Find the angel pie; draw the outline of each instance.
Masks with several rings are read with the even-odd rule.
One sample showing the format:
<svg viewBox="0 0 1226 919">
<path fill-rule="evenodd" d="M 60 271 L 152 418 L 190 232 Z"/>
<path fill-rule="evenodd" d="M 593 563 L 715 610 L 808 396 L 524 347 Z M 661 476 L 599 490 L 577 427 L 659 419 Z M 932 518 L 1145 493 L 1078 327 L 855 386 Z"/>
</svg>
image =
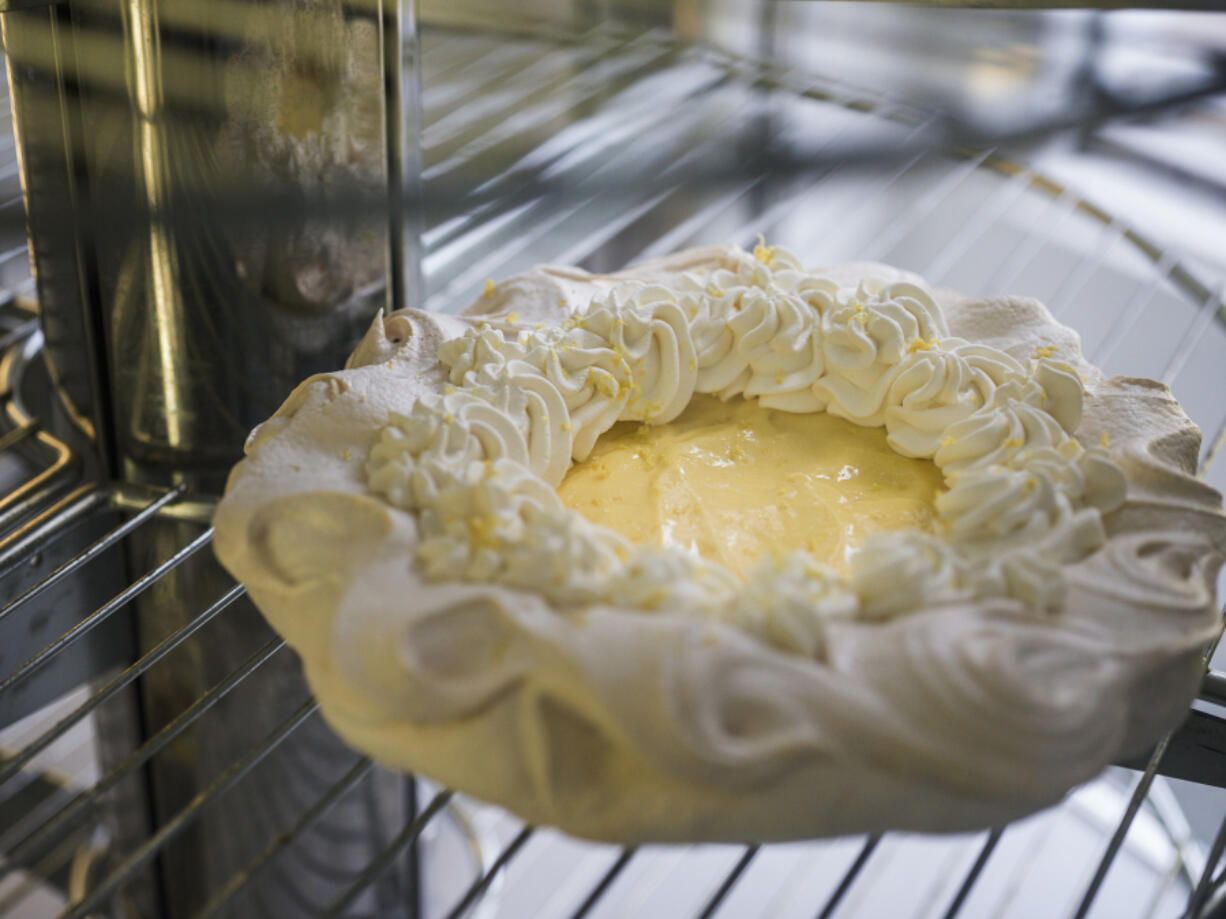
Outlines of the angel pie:
<svg viewBox="0 0 1226 919">
<path fill-rule="evenodd" d="M 1212 588 L 1226 542 L 1220 496 L 1193 477 L 1200 434 L 1160 383 L 1105 376 L 1081 357 L 1078 338 L 1032 299 L 969 299 L 887 266 L 863 263 L 810 271 L 787 251 L 761 245 L 752 253 L 728 246 L 692 250 L 610 276 L 547 266 L 494 285 L 458 318 L 409 310 L 377 318 L 345 370 L 310 378 L 253 435 L 215 516 L 217 554 L 296 650 L 328 722 L 359 750 L 581 835 L 618 841 L 780 839 L 897 829 L 956 830 L 993 825 L 1050 804 L 1116 757 L 1143 749 L 1184 713 L 1200 676 L 1202 648 L 1218 627 Z"/>
</svg>

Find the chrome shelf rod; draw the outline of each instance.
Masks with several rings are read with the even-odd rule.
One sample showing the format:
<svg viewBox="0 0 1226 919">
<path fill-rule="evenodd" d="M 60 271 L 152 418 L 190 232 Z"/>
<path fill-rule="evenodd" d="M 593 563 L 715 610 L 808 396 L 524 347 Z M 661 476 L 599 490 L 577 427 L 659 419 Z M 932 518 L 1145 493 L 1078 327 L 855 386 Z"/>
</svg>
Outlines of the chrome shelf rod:
<svg viewBox="0 0 1226 919">
<path fill-rule="evenodd" d="M 484 219 L 506 208 L 511 202 L 525 171 L 521 166 L 514 166 L 483 182 L 481 188 L 483 193 L 505 189 L 506 199 L 487 200 L 484 204 L 465 211 L 424 234 L 434 250 L 459 239 Z M 656 48 L 655 55 L 639 63 L 630 72 L 629 80 L 626 74 L 619 74 L 612 86 L 606 81 L 581 94 L 573 94 L 568 97 L 568 105 L 561 114 L 571 114 L 603 92 L 629 85 L 635 78 L 669 52 Z M 431 175 L 446 174 L 470 162 L 471 156 L 457 156 L 431 166 L 424 178 L 429 179 Z M 572 143 L 546 161 L 555 164 L 564 156 L 572 155 L 577 146 Z M 625 52 L 643 37 L 628 42 L 620 51 Z M 486 153 L 510 141 L 500 141 L 496 145 L 481 152 Z M 530 124 L 523 126 L 527 130 L 535 125 Z M 578 75 L 572 82 L 579 81 Z"/>
<path fill-rule="evenodd" d="M 880 199 L 897 183 L 920 164 L 928 156 L 927 152 L 919 152 L 896 168 L 884 181 L 875 184 L 861 203 L 867 205 Z M 766 232 L 792 210 L 785 202 L 781 202 L 755 222 L 756 227 Z M 803 186 L 797 197 L 812 194 L 844 164 L 838 164 L 818 172 L 816 180 Z M 934 116 L 917 124 L 904 138 L 904 143 L 918 135 L 938 120 Z M 756 234 L 748 227 L 744 227 L 733 236 L 747 243 Z M 824 150 L 849 128 L 845 128 L 827 138 L 817 150 Z M 848 226 L 858 222 L 858 215 L 853 214 L 848 217 Z M 870 241 L 878 240 L 884 231 L 884 228 L 870 237 Z M 870 209 L 865 205 L 860 214 L 868 213 Z M 866 241 L 865 247 L 872 244 Z"/>
<path fill-rule="evenodd" d="M 132 584 L 17 668 L 0 682 L 0 694 L 4 693 L 31 673 L 48 662 L 51 658 L 89 633 L 133 599 L 141 594 L 166 574 L 187 560 L 211 541 L 213 533 L 211 528 Z"/>
<path fill-rule="evenodd" d="M 995 828 L 989 832 L 984 844 L 943 916 L 943 919 L 956 919 L 967 899 L 972 889 L 996 848 L 1004 832 L 1004 828 Z"/>
<path fill-rule="evenodd" d="M 0 865 L 0 879 L 15 863 L 28 863 L 35 852 L 40 853 L 61 829 L 69 828 L 92 808 L 100 803 L 102 797 L 107 791 L 171 742 L 284 646 L 284 640 L 273 638 L 250 654 L 246 660 L 221 681 L 195 700 L 191 705 L 113 768 L 109 773 L 89 790 L 81 793 L 50 819 L 37 828 L 7 853 L 7 865 Z"/>
<path fill-rule="evenodd" d="M 461 919 L 477 899 L 488 887 L 511 860 L 529 840 L 535 831 L 534 826 L 524 826 L 514 838 L 503 850 L 482 876 L 472 883 L 464 895 L 447 915 L 446 919 Z"/>
<path fill-rule="evenodd" d="M 711 919 L 747 869 L 760 850 L 760 846 L 756 844 L 747 846 L 741 856 L 729 871 L 720 885 L 696 915 L 696 919 Z"/>
<path fill-rule="evenodd" d="M 7 573 L 17 564 L 28 564 L 31 557 L 63 532 L 98 509 L 106 506 L 112 499 L 114 490 L 110 487 L 100 487 L 92 483 L 83 486 L 62 497 L 14 534 L 0 540 L 0 573 Z"/>
<path fill-rule="evenodd" d="M 1162 761 L 1178 728 L 1178 726 L 1166 734 L 1155 748 L 1142 775 L 1136 785 L 1124 813 L 1105 850 L 1074 914 L 1072 919 L 1086 919 L 1105 878 L 1121 848 L 1131 826 L 1152 785 Z M 1204 653 L 1206 667 L 1222 637 L 1219 631 L 1218 637 Z M 1221 614 L 1226 617 L 1226 606 Z"/>
<path fill-rule="evenodd" d="M 81 552 L 55 570 L 45 578 L 32 586 L 0 610 L 0 621 L 11 615 L 13 611 L 57 584 L 118 542 L 157 514 L 162 508 L 178 499 L 187 489 L 187 485 L 180 485 L 148 504 L 144 509 L 119 526 L 105 534 Z"/>
<path fill-rule="evenodd" d="M 1201 465 L 1198 475 L 1202 479 L 1206 476 L 1209 469 L 1213 464 L 1226 445 L 1226 418 L 1224 418 L 1211 442 L 1209 449 Z"/>
<path fill-rule="evenodd" d="M 1169 386 L 1173 384 L 1186 365 L 1214 321 L 1220 314 L 1226 304 L 1226 285 L 1219 285 L 1215 292 L 1203 301 L 1197 317 L 1185 332 L 1168 362 L 1160 378 L 1162 382 Z"/>
<path fill-rule="evenodd" d="M 454 794 L 451 790 L 444 790 L 437 793 L 420 813 L 402 829 L 360 873 L 322 915 L 320 919 L 338 919 L 348 907 L 392 862 L 403 848 L 416 839 L 428 824 L 447 804 Z"/>
<path fill-rule="evenodd" d="M 818 915 L 818 919 L 830 919 L 882 840 L 882 834 L 875 834 L 868 837 L 861 849 Z"/>
<path fill-rule="evenodd" d="M 223 913 L 227 906 L 256 876 L 264 867 L 272 861 L 306 829 L 310 827 L 325 813 L 372 768 L 373 762 L 367 757 L 362 757 L 339 779 L 296 821 L 275 835 L 267 847 L 241 870 L 232 875 L 223 887 L 194 915 L 193 919 L 208 919 Z"/>
<path fill-rule="evenodd" d="M 37 755 L 61 737 L 73 726 L 132 683 L 246 593 L 245 588 L 239 585 L 232 588 L 197 617 L 165 638 L 139 659 L 90 696 L 87 700 L 22 749 L 19 753 L 0 768 L 0 787 L 17 774 Z"/>
<path fill-rule="evenodd" d="M 583 901 L 570 915 L 570 919 L 584 919 L 608 890 L 616 879 L 627 866 L 638 850 L 636 846 L 629 846 L 623 848 L 613 863 L 604 873 Z"/>
<path fill-rule="evenodd" d="M 298 709 L 279 724 L 267 737 L 221 773 L 186 806 L 168 821 L 105 879 L 69 909 L 60 914 L 59 919 L 84 919 L 172 838 L 194 819 L 206 805 L 230 789 L 251 771 L 274 748 L 318 709 L 318 703 L 310 697 Z"/>
<path fill-rule="evenodd" d="M 6 535 L 17 524 L 68 487 L 71 480 L 75 478 L 75 469 L 79 461 L 67 448 L 60 445 L 59 456 L 51 465 L 17 488 L 0 499 L 0 532 Z M 38 434 L 40 440 L 46 435 Z"/>
<path fill-rule="evenodd" d="M 510 61 L 504 70 L 487 73 L 483 77 L 484 82 L 470 86 L 465 93 L 449 101 L 446 113 L 421 132 L 423 147 L 434 148 L 446 145 L 463 150 L 488 132 L 482 125 L 483 120 L 500 120 L 507 110 L 519 112 L 525 101 L 535 95 L 562 92 L 575 75 L 554 76 L 543 82 L 523 81 L 523 77 L 536 69 L 548 71 L 552 59 L 579 58 L 573 63 L 580 65 L 579 74 L 620 49 L 615 40 L 596 41 L 602 27 L 598 25 L 579 37 L 575 44 L 558 47 L 542 55 L 522 54 Z M 498 88 L 492 92 L 486 90 L 491 84 Z M 502 104 L 492 106 L 492 99 Z"/>
<path fill-rule="evenodd" d="M 1189 895 L 1186 911 L 1186 916 L 1195 917 L 1200 915 L 1214 890 L 1214 879 L 1216 870 L 1226 846 L 1226 817 L 1220 824 L 1212 844 L 1200 877 L 1196 885 Z"/>
</svg>

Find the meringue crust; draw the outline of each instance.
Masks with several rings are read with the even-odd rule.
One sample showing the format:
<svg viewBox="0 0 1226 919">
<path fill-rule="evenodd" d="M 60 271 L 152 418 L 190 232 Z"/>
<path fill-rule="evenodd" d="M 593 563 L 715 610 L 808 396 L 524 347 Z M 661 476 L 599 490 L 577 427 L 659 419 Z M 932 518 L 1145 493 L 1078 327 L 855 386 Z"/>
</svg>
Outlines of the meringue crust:
<svg viewBox="0 0 1226 919">
<path fill-rule="evenodd" d="M 636 386 L 612 415 L 597 393 L 626 368 L 589 348 L 590 389 L 566 388 L 571 371 L 514 405 L 526 427 L 506 427 L 509 415 L 445 393 L 467 351 L 450 343 L 492 330 L 505 337 L 566 320 L 631 279 L 672 288 L 689 278 L 703 286 L 748 264 L 737 248 L 709 246 L 608 277 L 548 266 L 502 283 L 459 318 L 409 311 L 377 318 L 345 370 L 310 378 L 252 436 L 215 516 L 217 555 L 297 652 L 326 719 L 347 742 L 389 765 L 417 772 L 577 835 L 619 841 L 779 840 L 888 830 L 957 831 L 996 825 L 1051 804 L 1117 757 L 1142 751 L 1184 714 L 1201 674 L 1203 647 L 1219 629 L 1213 589 L 1226 544 L 1220 495 L 1193 477 L 1200 435 L 1164 385 L 1104 375 L 1081 357 L 1078 338 L 1033 299 L 968 299 L 881 264 L 846 264 L 818 272 L 829 298 L 816 327 L 791 303 L 775 313 L 752 288 L 779 280 L 784 268 L 768 249 L 736 305 L 737 327 L 660 309 L 640 330 L 657 344 L 690 327 L 693 370 L 681 341 L 671 364 L 654 363 L 647 346 L 626 362 Z M 621 416 L 671 421 L 691 402 L 678 380 L 700 392 L 754 397 L 767 409 L 832 412 L 858 425 L 881 426 L 900 455 L 931 456 L 948 480 L 936 507 L 981 542 L 999 542 L 968 574 L 945 550 L 963 536 L 887 541 L 847 580 L 795 558 L 735 587 L 692 561 L 662 604 L 646 589 L 672 583 L 660 549 L 640 556 L 617 535 L 566 542 L 588 524 L 570 511 L 552 518 L 558 481 Z M 549 539 L 505 580 L 477 577 L 480 543 L 462 514 L 453 533 L 434 499 L 441 478 L 403 476 L 427 437 L 453 436 L 417 423 L 452 412 L 463 407 L 465 432 L 521 451 L 484 466 L 479 452 L 455 496 L 480 502 L 508 494 Z M 1043 556 L 1026 525 L 1059 505 L 1060 556 Z M 786 348 L 733 354 L 770 320 Z M 901 284 L 857 321 L 858 286 L 868 277 L 876 289 Z M 580 578 L 546 589 L 560 571 L 593 572 L 602 564 L 614 579 Z M 544 401 L 557 396 L 571 430 L 554 429 Z M 992 570 L 992 561 L 1025 547 L 1017 568 Z M 1013 396 L 985 414 L 983 401 L 1008 385 Z M 477 450 L 469 440 L 434 441 L 438 449 Z M 1066 504 L 1035 502 L 1046 486 Z M 733 589 L 737 603 L 708 604 Z M 1054 571 L 1061 589 L 1044 592 Z M 989 501 L 1000 513 L 975 515 Z"/>
</svg>

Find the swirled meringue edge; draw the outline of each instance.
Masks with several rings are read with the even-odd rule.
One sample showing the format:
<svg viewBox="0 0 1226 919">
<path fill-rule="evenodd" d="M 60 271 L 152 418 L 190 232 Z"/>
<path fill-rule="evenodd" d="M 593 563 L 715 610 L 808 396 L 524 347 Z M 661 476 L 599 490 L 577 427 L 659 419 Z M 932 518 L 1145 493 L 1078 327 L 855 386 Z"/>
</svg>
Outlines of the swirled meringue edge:
<svg viewBox="0 0 1226 919">
<path fill-rule="evenodd" d="M 326 718 L 346 739 L 386 763 L 417 771 L 571 832 L 612 841 L 778 839 L 890 829 L 953 830 L 995 825 L 1051 802 L 1119 753 L 1151 741 L 1185 708 L 1200 668 L 1200 648 L 1217 623 L 1208 588 L 1226 540 L 1219 495 L 1190 476 L 1199 437 L 1166 388 L 1148 381 L 1107 381 L 1078 357 L 1073 336 L 1032 301 L 982 301 L 939 294 L 953 336 L 992 343 L 1025 364 L 1038 341 L 1087 375 L 1085 413 L 1075 437 L 1088 453 L 1107 435 L 1110 454 L 1128 476 L 1123 505 L 1104 514 L 1105 549 L 1063 569 L 1070 584 L 1059 619 L 1034 619 L 1016 600 L 996 599 L 927 607 L 927 614 L 866 623 L 840 607 L 815 634 L 801 620 L 801 653 L 776 653 L 750 625 L 673 615 L 631 616 L 601 605 L 564 617 L 535 594 L 496 585 L 425 581 L 406 561 L 420 541 L 417 516 L 370 497 L 364 466 L 379 429 L 392 413 L 409 414 L 420 396 L 448 384 L 427 334 L 396 344 L 346 371 L 315 377 L 297 390 L 234 471 L 216 516 L 216 554 L 300 655 Z M 1146 601 L 1120 607 L 1118 571 L 1133 573 Z M 906 277 L 884 266 L 855 266 L 829 275 Z M 690 260 L 683 271 L 702 277 L 705 263 L 726 262 L 724 249 Z M 384 319 L 429 329 L 442 318 L 408 312 Z M 657 279 L 679 286 L 679 275 L 658 270 Z M 481 752 L 497 750 L 497 770 Z M 795 590 L 812 586 L 805 573 Z"/>
</svg>

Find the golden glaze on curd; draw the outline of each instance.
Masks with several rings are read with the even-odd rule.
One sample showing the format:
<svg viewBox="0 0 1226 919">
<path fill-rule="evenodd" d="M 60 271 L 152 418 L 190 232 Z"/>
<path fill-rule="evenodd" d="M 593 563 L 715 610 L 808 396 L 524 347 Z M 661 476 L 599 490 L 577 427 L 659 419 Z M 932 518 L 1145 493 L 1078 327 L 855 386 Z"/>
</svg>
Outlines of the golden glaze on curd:
<svg viewBox="0 0 1226 919">
<path fill-rule="evenodd" d="M 850 555 L 870 533 L 902 529 L 933 530 L 935 497 L 943 486 L 942 474 L 931 461 L 901 457 L 888 446 L 884 430 L 862 427 L 827 413 L 795 414 L 767 409 L 740 398 L 724 403 L 709 395 L 695 395 L 685 412 L 669 424 L 654 427 L 630 422 L 619 423 L 601 437 L 589 458 L 571 469 L 557 490 L 562 502 L 594 523 L 611 528 L 633 542 L 680 546 L 743 575 L 760 555 L 806 550 L 815 558 L 845 572 Z"/>
</svg>

